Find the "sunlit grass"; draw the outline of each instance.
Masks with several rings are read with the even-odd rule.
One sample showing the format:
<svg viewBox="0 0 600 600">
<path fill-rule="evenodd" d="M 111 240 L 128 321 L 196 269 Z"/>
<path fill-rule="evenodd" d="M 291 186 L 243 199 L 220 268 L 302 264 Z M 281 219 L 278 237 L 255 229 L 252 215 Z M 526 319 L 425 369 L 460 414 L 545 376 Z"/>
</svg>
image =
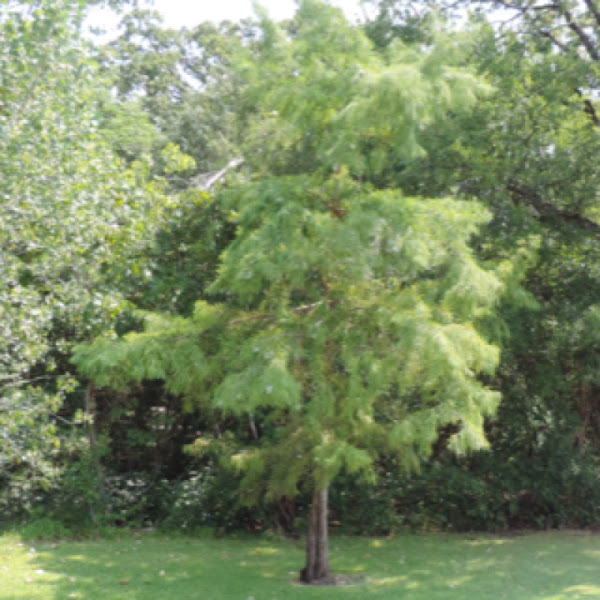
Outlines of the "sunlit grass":
<svg viewBox="0 0 600 600">
<path fill-rule="evenodd" d="M 332 587 L 309 587 L 298 585 L 296 579 L 303 560 L 302 542 L 245 537 L 225 539 L 173 537 L 148 533 L 137 535 L 125 533 L 118 539 L 75 542 L 27 542 L 12 533 L 0 537 L 0 598 L 17 600 L 100 599 L 104 600 L 223 599 L 286 600 L 344 598 L 435 600 L 439 599 L 476 600 L 486 599 L 535 600 L 567 600 L 600 598 L 600 536 L 574 532 L 536 534 L 503 538 L 491 536 L 404 535 L 391 539 L 333 537 L 331 541 L 332 571 L 353 576 L 357 585 Z"/>
</svg>

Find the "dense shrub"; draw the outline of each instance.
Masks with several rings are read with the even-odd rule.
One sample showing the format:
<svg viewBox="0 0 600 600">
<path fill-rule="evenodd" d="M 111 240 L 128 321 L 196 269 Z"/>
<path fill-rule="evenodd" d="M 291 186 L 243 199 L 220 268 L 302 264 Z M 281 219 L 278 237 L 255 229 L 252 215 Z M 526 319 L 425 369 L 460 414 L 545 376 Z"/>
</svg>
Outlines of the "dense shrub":
<svg viewBox="0 0 600 600">
<path fill-rule="evenodd" d="M 534 455 L 514 454 L 505 462 L 499 454 L 483 453 L 458 461 L 449 459 L 426 466 L 421 473 L 399 481 L 394 494 L 395 510 L 404 517 L 404 524 L 417 529 L 485 530 L 489 531 L 520 528 L 585 527 L 600 524 L 600 472 L 591 455 L 562 452 L 559 440 L 550 440 Z"/>
<path fill-rule="evenodd" d="M 420 473 L 407 476 L 391 458 L 381 464 L 377 481 L 372 485 L 347 474 L 337 478 L 330 488 L 330 521 L 333 531 L 355 534 L 380 535 L 406 528 L 418 530 L 491 531 L 521 528 L 585 527 L 600 524 L 600 468 L 592 451 L 573 450 L 571 429 L 558 427 L 534 447 L 525 445 L 522 449 L 500 445 L 491 452 L 482 452 L 458 459 L 442 452 L 424 465 Z M 1 499 L 5 517 L 28 519 L 31 535 L 50 538 L 109 526 L 142 527 L 150 525 L 173 531 L 192 532 L 208 528 L 218 531 L 246 530 L 253 531 L 272 529 L 291 535 L 303 534 L 305 527 L 309 494 L 280 499 L 251 508 L 239 506 L 237 476 L 220 466 L 215 457 L 197 461 L 193 470 L 182 470 L 178 478 L 169 480 L 162 473 L 138 471 L 120 474 L 111 467 L 106 445 L 99 437 L 93 451 L 87 450 L 85 440 L 75 441 L 63 457 L 62 470 L 50 488 L 44 490 L 30 481 L 12 489 L 14 506 L 28 509 L 17 515 L 11 512 L 11 497 L 6 493 Z"/>
<path fill-rule="evenodd" d="M 459 459 L 444 454 L 424 464 L 420 473 L 409 475 L 403 473 L 392 463 L 381 469 L 377 482 L 373 486 L 348 476 L 337 479 L 331 489 L 330 499 L 331 521 L 340 531 L 358 534 L 385 534 L 405 527 L 417 530 L 491 531 L 526 528 L 588 527 L 600 524 L 600 469 L 593 452 L 573 450 L 571 429 L 558 427 L 534 448 L 509 448 L 510 452 L 504 455 L 501 448 L 493 452 L 481 452 Z"/>
<path fill-rule="evenodd" d="M 26 540 L 52 540 L 70 537 L 73 535 L 73 531 L 66 527 L 64 523 L 58 520 L 52 519 L 48 517 L 42 517 L 40 518 L 34 518 L 27 523 L 19 532 L 22 538 Z"/>
<path fill-rule="evenodd" d="M 370 485 L 359 479 L 347 475 L 338 477 L 331 487 L 329 500 L 330 512 L 330 521 L 336 531 L 352 534 L 380 535 L 389 533 L 397 530 L 403 526 L 405 518 L 396 508 L 396 496 L 401 488 L 403 479 L 400 474 L 389 471 L 382 471 L 376 485 Z"/>
</svg>

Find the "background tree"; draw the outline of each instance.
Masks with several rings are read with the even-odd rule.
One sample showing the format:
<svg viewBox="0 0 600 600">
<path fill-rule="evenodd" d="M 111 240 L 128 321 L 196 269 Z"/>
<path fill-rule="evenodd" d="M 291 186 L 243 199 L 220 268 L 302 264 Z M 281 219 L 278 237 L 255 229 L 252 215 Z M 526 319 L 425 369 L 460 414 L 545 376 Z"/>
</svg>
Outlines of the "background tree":
<svg viewBox="0 0 600 600">
<path fill-rule="evenodd" d="M 169 142 L 178 145 L 183 152 L 194 159 L 195 163 L 177 177 L 172 173 L 170 179 L 180 189 L 190 185 L 192 176 L 218 170 L 238 155 L 238 145 L 241 138 L 241 124 L 236 106 L 241 90 L 241 82 L 230 68 L 231 60 L 243 45 L 251 42 L 255 33 L 250 22 L 235 23 L 226 21 L 218 25 L 203 23 L 191 29 L 174 30 L 165 27 L 159 14 L 152 10 L 136 9 L 124 15 L 121 25 L 122 34 L 101 51 L 104 68 L 113 76 L 119 100 L 126 106 L 131 106 L 131 100 L 136 100 L 161 135 L 154 143 L 156 166 L 160 169 L 164 165 L 159 151 Z"/>
<path fill-rule="evenodd" d="M 590 323 L 598 300 L 597 263 L 598 139 L 595 117 L 596 64 L 576 30 L 594 31 L 593 14 L 587 3 L 478 3 L 467 6 L 485 9 L 476 20 L 488 19 L 495 24 L 480 31 L 470 62 L 494 85 L 495 92 L 481 101 L 468 117 L 455 116 L 422 133 L 427 155 L 387 174 L 409 194 L 435 188 L 440 195 L 452 191 L 481 199 L 494 215 L 478 241 L 479 255 L 486 259 L 507 258 L 515 252 L 530 254 L 525 264 L 532 268 L 522 283 L 531 296 L 505 295 L 499 311 L 505 321 L 498 385 L 504 394 L 496 422 L 489 425 L 493 452 L 458 463 L 447 457 L 446 470 L 438 471 L 439 490 L 450 489 L 441 482 L 454 476 L 462 482 L 462 498 L 476 488 L 477 526 L 582 524 L 597 519 L 593 463 L 598 436 L 593 414 L 597 399 L 594 368 L 587 368 L 595 354 L 588 336 L 581 335 L 581 323 Z M 388 2 L 381 5 L 397 13 L 387 13 L 389 38 L 394 38 L 401 4 Z M 460 521 L 457 511 L 445 517 L 450 521 Z M 543 34 L 547 29 L 560 44 Z M 492 4 L 505 10 L 491 13 Z"/>
<path fill-rule="evenodd" d="M 119 290 L 130 275 L 143 267 L 140 255 L 163 202 L 160 185 L 146 184 L 146 165 L 138 163 L 126 168 L 117 158 L 99 125 L 102 106 L 106 103 L 107 92 L 89 48 L 78 33 L 82 17 L 80 4 L 67 1 L 30 4 L 3 4 L 0 8 L 0 67 L 3 82 L 0 91 L 0 307 L 2 335 L 0 342 L 0 457 L 3 492 L 48 484 L 54 468 L 49 460 L 58 449 L 57 427 L 67 415 L 60 412 L 65 393 L 74 386 L 66 362 L 71 344 L 97 335 L 120 309 L 124 299 Z"/>
</svg>

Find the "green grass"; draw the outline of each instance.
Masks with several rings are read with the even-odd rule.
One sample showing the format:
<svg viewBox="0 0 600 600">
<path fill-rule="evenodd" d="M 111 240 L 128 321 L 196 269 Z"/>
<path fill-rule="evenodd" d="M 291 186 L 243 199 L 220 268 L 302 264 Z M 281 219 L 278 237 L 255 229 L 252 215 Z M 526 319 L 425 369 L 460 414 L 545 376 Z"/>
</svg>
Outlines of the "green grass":
<svg viewBox="0 0 600 600">
<path fill-rule="evenodd" d="M 571 531 L 510 537 L 435 535 L 405 535 L 390 539 L 333 537 L 331 541 L 332 571 L 362 577 L 360 584 L 342 587 L 306 587 L 293 583 L 303 562 L 302 543 L 246 537 L 224 539 L 171 537 L 152 534 L 126 535 L 118 539 L 77 542 L 27 542 L 12 533 L 0 536 L 0 598 L 19 600 L 117 599 L 122 600 L 190 600 L 195 598 L 208 600 L 387 599 L 433 600 L 438 599 L 474 600 L 487 599 L 533 600 L 600 599 L 600 537 Z"/>
</svg>

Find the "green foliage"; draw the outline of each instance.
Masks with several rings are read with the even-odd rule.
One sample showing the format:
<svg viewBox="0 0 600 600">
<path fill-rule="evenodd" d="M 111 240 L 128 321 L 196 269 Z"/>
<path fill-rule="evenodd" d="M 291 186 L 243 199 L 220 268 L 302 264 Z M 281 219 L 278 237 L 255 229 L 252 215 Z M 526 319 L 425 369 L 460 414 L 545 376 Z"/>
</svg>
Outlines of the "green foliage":
<svg viewBox="0 0 600 600">
<path fill-rule="evenodd" d="M 69 538 L 72 533 L 62 522 L 45 517 L 29 521 L 21 530 L 21 535 L 24 540 L 40 540 L 49 541 Z"/>
<path fill-rule="evenodd" d="M 219 255 L 231 240 L 235 227 L 230 221 L 228 212 L 214 195 L 194 190 L 181 193 L 180 200 L 167 207 L 159 229 L 147 254 L 151 277 L 138 276 L 136 290 L 130 294 L 130 299 L 136 306 L 145 310 L 160 311 L 189 316 L 193 313 L 195 302 L 203 295 L 215 276 Z"/>
<path fill-rule="evenodd" d="M 163 521 L 171 527 L 252 527 L 275 520 L 281 496 L 298 494 L 299 523 L 311 488 L 339 477 L 331 490 L 334 518 L 356 532 L 371 508 L 372 531 L 393 530 L 401 521 L 416 527 L 490 528 L 595 524 L 595 461 L 600 442 L 598 359 L 599 296 L 597 59 L 593 35 L 598 25 L 593 11 L 571 1 L 535 8 L 517 0 L 511 5 L 521 29 L 488 27 L 483 13 L 456 29 L 443 22 L 446 2 L 397 3 L 381 0 L 379 16 L 363 28 L 349 25 L 338 10 L 313 0 L 301 2 L 293 20 L 277 26 L 260 12 L 257 23 L 203 25 L 183 32 L 165 29 L 156 14 L 136 9 L 124 18 L 123 35 L 107 48 L 93 49 L 79 36 L 83 3 L 4 3 L 0 9 L 0 207 L 0 505 L 4 515 L 49 516 L 39 530 L 72 524 L 59 507 L 72 506 L 71 520 L 140 524 Z M 67 371 L 72 345 L 93 340 L 75 351 L 77 367 L 101 387 L 94 412 L 82 420 L 83 395 Z M 68 451 L 62 429 L 85 425 L 89 438 L 108 436 L 108 454 Z M 244 166 L 210 191 L 200 191 L 215 170 L 242 155 Z M 436 439 L 459 454 L 486 446 L 485 432 L 493 453 L 450 459 Z M 235 506 L 239 484 L 243 502 L 259 504 L 253 512 Z M 379 453 L 390 466 L 382 475 Z M 422 474 L 405 475 L 423 462 Z"/>
<path fill-rule="evenodd" d="M 498 312 L 503 323 L 494 322 L 489 330 L 502 345 L 502 360 L 494 379 L 503 396 L 497 417 L 490 425 L 491 458 L 466 462 L 459 487 L 478 489 L 491 470 L 500 478 L 487 492 L 494 502 L 480 501 L 482 527 L 500 513 L 500 521 L 533 525 L 596 522 L 595 509 L 574 490 L 590 490 L 589 484 L 596 476 L 593 461 L 598 449 L 596 358 L 594 311 L 600 289 L 598 285 L 598 123 L 596 119 L 598 63 L 588 52 L 585 41 L 598 24 L 588 4 L 568 2 L 532 7 L 530 2 L 514 2 L 500 18 L 507 17 L 506 27 L 483 25 L 491 2 L 463 3 L 485 9 L 479 14 L 475 49 L 470 62 L 495 88 L 491 95 L 481 99 L 470 114 L 457 114 L 421 132 L 425 156 L 385 175 L 411 195 L 427 190 L 442 195 L 451 192 L 479 198 L 494 216 L 477 241 L 478 254 L 487 260 L 508 262 L 520 255 L 521 265 L 513 271 L 521 286 L 507 285 Z M 392 2 L 382 2 L 376 38 L 385 46 L 399 32 L 395 19 L 403 8 Z M 505 492 L 511 499 L 511 510 L 502 507 Z M 446 489 L 440 481 L 452 475 L 441 470 L 438 489 Z M 461 520 L 457 512 L 447 520 Z M 521 498 L 518 490 L 530 490 Z M 570 509 L 579 503 L 580 513 Z M 553 475 L 541 472 L 546 467 Z"/>
<path fill-rule="evenodd" d="M 214 475 L 208 468 L 198 472 L 190 472 L 189 478 L 176 483 L 172 488 L 173 492 L 169 499 L 169 505 L 165 513 L 165 518 L 161 523 L 161 527 L 167 530 L 193 532 L 199 528 L 215 525 L 218 520 L 214 518 L 219 512 L 218 499 L 225 503 L 230 497 L 231 490 L 221 490 L 216 499 L 216 505 L 208 501 L 214 482 Z"/>
<path fill-rule="evenodd" d="M 109 128 L 117 134 L 120 149 L 129 157 L 139 157 L 141 153 L 151 149 L 157 172 L 166 172 L 171 183 L 178 189 L 187 188 L 193 180 L 193 176 L 218 169 L 238 153 L 237 148 L 241 136 L 237 102 L 242 84 L 230 69 L 232 58 L 253 36 L 252 26 L 227 22 L 216 25 L 207 22 L 190 29 L 176 31 L 165 27 L 157 11 L 136 8 L 123 16 L 121 36 L 100 52 L 101 63 L 111 75 L 118 95 L 119 104 Z M 177 174 L 169 173 L 162 151 L 167 143 L 175 144 L 196 162 Z M 142 115 L 155 126 L 155 136 L 143 135 L 148 129 L 146 124 L 133 130 L 134 126 L 143 120 Z M 115 130 L 125 120 L 125 131 L 131 131 L 131 137 Z"/>
<path fill-rule="evenodd" d="M 385 61 L 373 50 L 364 34 L 344 22 L 341 13 L 318 2 L 303 1 L 288 34 L 263 17 L 259 43 L 236 56 L 235 70 L 246 83 L 243 99 L 249 131 L 244 146 L 255 180 L 231 186 L 218 197 L 218 205 L 235 220 L 235 236 L 222 252 L 216 276 L 189 318 L 147 314 L 145 330 L 76 347 L 73 363 L 99 386 L 122 390 L 146 380 L 163 379 L 167 392 L 183 396 L 189 409 L 194 405 L 223 414 L 235 428 L 247 418 L 252 435 L 234 436 L 225 465 L 239 470 L 242 502 L 246 504 L 298 494 L 299 489 L 321 488 L 343 471 L 373 479 L 373 462 L 379 451 L 396 452 L 404 468 L 415 469 L 421 456 L 429 455 L 442 427 L 455 427 L 448 444 L 458 453 L 485 446 L 484 417 L 493 413 L 500 397 L 480 382 L 479 375 L 493 375 L 499 350 L 484 340 L 481 331 L 485 318 L 492 314 L 503 285 L 492 268 L 484 268 L 474 258 L 469 242 L 490 216 L 476 203 L 446 198 L 410 198 L 393 188 L 377 190 L 376 181 L 384 167 L 377 159 L 395 148 L 394 160 L 419 154 L 419 130 L 453 110 L 464 111 L 488 88 L 469 71 L 454 68 L 455 54 L 444 37 L 424 55 L 395 46 Z"/>
<path fill-rule="evenodd" d="M 90 445 L 87 439 L 71 439 L 62 441 L 62 454 L 56 462 L 62 466 L 50 489 L 44 494 L 34 512 L 43 514 L 54 521 L 61 522 L 64 526 L 73 531 L 96 527 L 105 524 L 107 515 L 105 492 L 105 474 L 100 461 L 108 453 L 107 440 L 101 438 Z"/>
<path fill-rule="evenodd" d="M 239 506 L 238 499 L 239 477 L 213 463 L 209 463 L 197 471 L 190 471 L 187 477 L 172 484 L 159 522 L 161 530 L 177 532 L 194 533 L 209 528 L 216 532 L 247 531 L 257 531 L 272 527 L 275 514 L 275 507 L 268 503 L 263 503 L 251 509 Z"/>
<path fill-rule="evenodd" d="M 367 535 L 391 534 L 407 528 L 416 531 L 492 531 L 499 532 L 518 529 L 578 528 L 596 527 L 600 521 L 597 460 L 591 452 L 572 453 L 572 427 L 556 428 L 548 428 L 546 436 L 536 449 L 495 446 L 491 452 L 480 452 L 458 459 L 443 452 L 425 463 L 420 472 L 408 474 L 402 472 L 389 457 L 381 464 L 376 482 L 369 486 L 355 477 L 342 476 L 332 486 L 330 497 L 331 518 L 340 532 Z"/>
<path fill-rule="evenodd" d="M 334 533 L 347 535 L 393 535 L 406 530 L 410 525 L 411 513 L 406 511 L 396 498 L 402 497 L 402 485 L 407 479 L 406 473 L 397 465 L 391 467 L 394 461 L 390 461 L 391 472 L 378 470 L 377 479 L 368 484 L 359 477 L 343 474 L 334 481 L 330 489 L 329 500 L 330 522 Z"/>
<path fill-rule="evenodd" d="M 425 125 L 444 117 L 448 110 L 463 112 L 490 88 L 463 65 L 468 44 L 453 32 L 438 32 L 430 47 L 417 49 L 395 43 L 384 56 L 376 52 L 362 31 L 348 24 L 340 11 L 314 0 L 302 2 L 288 35 L 272 23 L 263 20 L 264 39 L 258 50 L 235 65 L 248 84 L 241 100 L 254 111 L 254 118 L 250 119 L 250 147 L 244 154 L 259 173 L 327 172 L 345 165 L 353 176 L 377 181 L 383 170 L 417 156 L 422 152 L 419 133 Z"/>
<path fill-rule="evenodd" d="M 66 358 L 73 342 L 89 339 L 103 330 L 124 305 L 125 280 L 143 268 L 142 252 L 163 204 L 161 185 L 147 183 L 147 165 L 140 162 L 125 167 L 110 146 L 111 135 L 100 127 L 107 100 L 107 80 L 102 76 L 89 47 L 79 34 L 83 4 L 67 0 L 26 7 L 4 2 L 0 8 L 0 70 L 2 77 L 0 96 L 0 367 L 0 462 L 2 469 L 2 494 L 14 499 L 16 487 L 22 490 L 20 504 L 25 507 L 38 492 L 48 488 L 56 471 L 50 461 L 56 456 L 59 427 L 72 415 L 60 412 L 62 404 L 76 384 L 68 374 Z M 22 479 L 30 479 L 30 492 L 26 494 Z"/>
<path fill-rule="evenodd" d="M 143 109 L 139 100 L 133 100 L 121 103 L 114 102 L 112 98 L 106 100 L 103 104 L 100 124 L 104 138 L 121 159 L 128 163 L 133 163 L 137 160 L 148 160 L 152 155 L 156 146 L 160 144 L 162 140 L 159 132 L 150 120 L 149 116 Z"/>
</svg>

